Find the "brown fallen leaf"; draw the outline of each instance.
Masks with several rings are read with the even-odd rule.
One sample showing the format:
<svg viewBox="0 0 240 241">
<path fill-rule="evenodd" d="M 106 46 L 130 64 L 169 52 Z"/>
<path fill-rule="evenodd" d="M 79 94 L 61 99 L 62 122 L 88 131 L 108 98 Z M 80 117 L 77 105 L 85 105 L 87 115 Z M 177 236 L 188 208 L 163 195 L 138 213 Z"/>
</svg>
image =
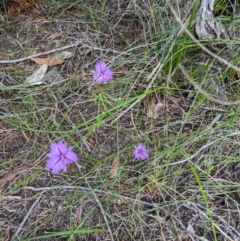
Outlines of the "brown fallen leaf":
<svg viewBox="0 0 240 241">
<path fill-rule="evenodd" d="M 59 58 L 53 57 L 49 58 L 31 58 L 31 60 L 40 65 L 48 64 L 46 65 L 51 66 L 62 64 L 64 61 L 64 60 Z"/>
<path fill-rule="evenodd" d="M 158 102 L 156 103 L 154 98 L 149 98 L 147 101 L 147 113 L 148 117 L 152 118 L 153 119 L 157 119 L 159 116 L 164 110 L 164 104 L 160 102 Z"/>
<path fill-rule="evenodd" d="M 113 161 L 112 163 L 112 167 L 109 173 L 109 178 L 111 179 L 116 177 L 118 173 L 119 165 L 119 160 L 118 156 L 116 156 Z"/>
</svg>

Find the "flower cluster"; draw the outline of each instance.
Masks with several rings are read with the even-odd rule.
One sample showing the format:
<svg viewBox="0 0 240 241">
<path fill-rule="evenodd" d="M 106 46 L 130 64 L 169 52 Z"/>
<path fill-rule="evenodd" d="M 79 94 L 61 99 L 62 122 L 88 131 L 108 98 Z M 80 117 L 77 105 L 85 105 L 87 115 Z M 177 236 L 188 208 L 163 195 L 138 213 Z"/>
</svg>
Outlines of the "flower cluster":
<svg viewBox="0 0 240 241">
<path fill-rule="evenodd" d="M 66 172 L 67 170 L 67 165 L 73 163 L 77 162 L 78 158 L 76 152 L 72 151 L 73 147 L 67 147 L 63 140 L 61 140 L 57 142 L 52 142 L 50 145 L 50 151 L 47 155 L 48 159 L 46 163 L 46 169 L 52 172 L 52 174 L 56 174 L 62 171 Z M 92 70 L 92 77 L 94 82 L 100 84 L 105 84 L 109 81 L 113 79 L 113 73 L 111 69 L 102 61 L 98 61 L 95 66 L 95 70 Z M 149 154 L 147 149 L 145 145 L 143 144 L 139 144 L 134 148 L 133 153 L 134 157 L 138 160 L 145 160 L 149 158 Z"/>
</svg>

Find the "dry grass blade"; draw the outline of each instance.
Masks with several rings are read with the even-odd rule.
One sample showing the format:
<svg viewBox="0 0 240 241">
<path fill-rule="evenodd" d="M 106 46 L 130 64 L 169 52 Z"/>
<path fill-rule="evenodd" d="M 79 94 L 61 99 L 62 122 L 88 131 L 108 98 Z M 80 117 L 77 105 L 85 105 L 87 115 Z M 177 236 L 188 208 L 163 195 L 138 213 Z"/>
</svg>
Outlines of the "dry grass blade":
<svg viewBox="0 0 240 241">
<path fill-rule="evenodd" d="M 3 189 L 6 184 L 11 180 L 15 179 L 15 177 L 21 174 L 26 172 L 26 170 L 32 170 L 34 166 L 30 165 L 24 165 L 19 167 L 18 167 L 13 170 L 12 171 L 7 173 L 4 177 L 0 179 L 0 189 Z"/>
</svg>

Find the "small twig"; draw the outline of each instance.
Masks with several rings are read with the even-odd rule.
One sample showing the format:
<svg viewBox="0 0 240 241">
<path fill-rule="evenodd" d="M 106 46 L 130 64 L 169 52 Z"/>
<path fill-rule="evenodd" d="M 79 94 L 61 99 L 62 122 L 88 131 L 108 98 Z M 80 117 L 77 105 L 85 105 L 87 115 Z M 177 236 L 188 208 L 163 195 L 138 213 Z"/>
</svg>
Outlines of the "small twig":
<svg viewBox="0 0 240 241">
<path fill-rule="evenodd" d="M 218 114 L 208 126 L 207 124 L 207 128 L 210 129 L 214 128 L 213 127 L 218 121 L 222 116 L 222 114 Z"/>
<path fill-rule="evenodd" d="M 19 200 L 23 198 L 20 196 L 8 196 L 0 195 L 0 200 L 5 200 L 3 199 L 8 200 L 12 200 L 16 199 Z"/>
<path fill-rule="evenodd" d="M 37 192 L 53 190 L 60 189 L 73 189 L 93 192 L 103 194 L 112 196 L 123 199 L 131 201 L 139 204 L 144 205 L 155 208 L 157 208 L 160 206 L 167 205 L 168 203 L 169 202 L 152 203 L 144 201 L 137 199 L 132 198 L 127 196 L 114 193 L 109 191 L 105 191 L 100 189 L 95 189 L 87 187 L 79 186 L 61 185 L 63 186 L 58 185 L 60 186 L 54 186 L 35 188 L 36 187 L 26 186 L 19 189 L 28 189 Z"/>
<path fill-rule="evenodd" d="M 205 207 L 198 203 L 195 203 L 191 201 L 187 201 L 187 202 L 185 205 L 183 202 L 183 206 L 184 206 L 190 209 L 194 209 L 190 206 L 193 205 L 195 212 L 196 210 L 206 218 L 208 217 L 206 213 L 206 207 Z M 207 210 L 210 211 L 210 212 L 213 217 L 215 217 L 221 221 L 224 225 L 224 227 L 228 227 L 239 239 L 240 237 L 240 233 L 232 226 L 222 218 L 218 215 L 214 214 L 211 210 Z M 215 225 L 216 229 L 222 233 L 228 240 L 235 241 L 229 237 L 216 223 Z M 202 211 L 203 210 L 205 211 Z"/>
<path fill-rule="evenodd" d="M 32 58 L 38 57 L 40 56 L 49 54 L 55 52 L 64 50 L 70 48 L 77 46 L 82 42 L 78 41 L 76 43 L 69 45 L 65 46 L 55 49 L 50 50 L 48 51 L 35 54 L 25 57 L 19 59 L 11 60 L 0 60 L 0 64 L 8 64 L 15 63 L 31 59 Z"/>
<path fill-rule="evenodd" d="M 21 230 L 23 226 L 27 220 L 29 216 L 37 204 L 41 198 L 43 196 L 39 196 L 33 204 L 27 213 L 20 225 L 14 235 L 12 236 L 11 241 L 15 240 Z"/>
<path fill-rule="evenodd" d="M 229 224 L 229 222 L 226 222 L 223 218 L 218 215 L 214 215 L 216 214 L 213 215 L 221 221 L 219 222 L 222 222 L 224 226 L 229 228 L 238 238 L 240 238 L 240 234 L 234 227 Z"/>
<path fill-rule="evenodd" d="M 0 64 L 8 64 L 15 63 L 31 59 L 31 58 L 35 58 L 40 56 L 45 55 L 59 51 L 60 51 L 71 48 L 77 46 L 82 43 L 79 41 L 76 42 L 76 43 L 69 45 L 65 46 L 55 49 L 50 50 L 48 51 L 35 54 L 25 57 L 19 59 L 11 60 L 0 60 Z M 83 46 L 89 49 L 101 51 L 110 52 L 117 54 L 122 54 L 122 52 L 111 49 L 104 49 L 96 47 L 87 46 Z M 131 54 L 126 54 L 129 55 Z"/>
<path fill-rule="evenodd" d="M 211 146 L 217 142 L 218 142 L 223 139 L 221 138 L 219 139 L 218 139 L 204 145 L 194 153 L 194 154 L 187 158 L 177 162 L 169 163 L 166 165 L 170 166 L 179 164 L 184 163 L 191 160 L 195 157 L 202 151 L 207 148 Z M 229 137 L 236 135 L 240 135 L 240 132 L 235 132 L 233 133 L 232 133 L 228 135 L 224 136 L 224 138 Z"/>
<path fill-rule="evenodd" d="M 192 155 L 189 157 L 183 160 L 167 164 L 169 166 L 180 164 L 187 162 L 191 160 L 195 157 L 202 151 L 212 145 L 219 141 L 220 140 L 215 140 L 211 142 L 204 145 Z"/>
</svg>

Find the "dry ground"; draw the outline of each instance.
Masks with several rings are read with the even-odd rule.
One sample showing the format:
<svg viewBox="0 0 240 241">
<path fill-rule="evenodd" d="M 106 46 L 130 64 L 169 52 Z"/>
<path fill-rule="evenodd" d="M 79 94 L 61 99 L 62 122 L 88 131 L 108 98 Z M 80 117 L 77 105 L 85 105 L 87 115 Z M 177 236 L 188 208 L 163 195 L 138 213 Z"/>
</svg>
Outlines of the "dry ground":
<svg viewBox="0 0 240 241">
<path fill-rule="evenodd" d="M 238 75 L 203 52 L 188 37 L 178 34 L 180 29 L 165 1 L 124 0 L 110 1 L 91 1 L 87 4 L 82 1 L 50 1 L 42 6 L 42 12 L 39 16 L 23 15 L 10 18 L 4 15 L 0 28 L 0 60 L 14 60 L 80 42 L 69 49 L 74 55 L 60 66 L 54 67 L 63 78 L 59 83 L 28 87 L 21 86 L 26 78 L 36 70 L 37 65 L 29 59 L 17 62 L 0 64 L 0 75 L 2 83 L 0 93 L 0 240 L 122 240 L 162 240 L 206 240 L 240 240 L 239 213 L 238 205 L 240 201 L 239 190 L 240 175 L 239 158 L 239 106 L 218 104 L 195 90 L 176 66 L 180 63 L 192 70 L 191 75 L 211 96 L 233 101 L 239 98 Z M 73 146 L 79 157 L 79 169 L 74 165 L 69 167 L 68 172 L 53 176 L 44 168 L 51 141 L 63 139 Z M 93 85 L 90 72 L 99 58 L 110 64 L 114 72 L 114 80 L 103 86 Z M 141 142 L 145 143 L 150 151 L 150 160 L 138 163 L 132 155 L 133 146 Z M 190 3 L 186 1 L 179 6 L 184 18 L 189 16 Z M 114 160 L 118 160 L 117 173 L 114 178 L 108 178 Z M 237 52 L 231 55 L 231 61 L 237 65 Z M 79 233 L 90 229 L 97 229 L 92 233 Z M 157 102 L 161 104 L 158 109 L 154 109 Z M 40 57 L 53 56 L 44 54 Z M 59 235 L 63 231 L 70 232 Z"/>
</svg>

